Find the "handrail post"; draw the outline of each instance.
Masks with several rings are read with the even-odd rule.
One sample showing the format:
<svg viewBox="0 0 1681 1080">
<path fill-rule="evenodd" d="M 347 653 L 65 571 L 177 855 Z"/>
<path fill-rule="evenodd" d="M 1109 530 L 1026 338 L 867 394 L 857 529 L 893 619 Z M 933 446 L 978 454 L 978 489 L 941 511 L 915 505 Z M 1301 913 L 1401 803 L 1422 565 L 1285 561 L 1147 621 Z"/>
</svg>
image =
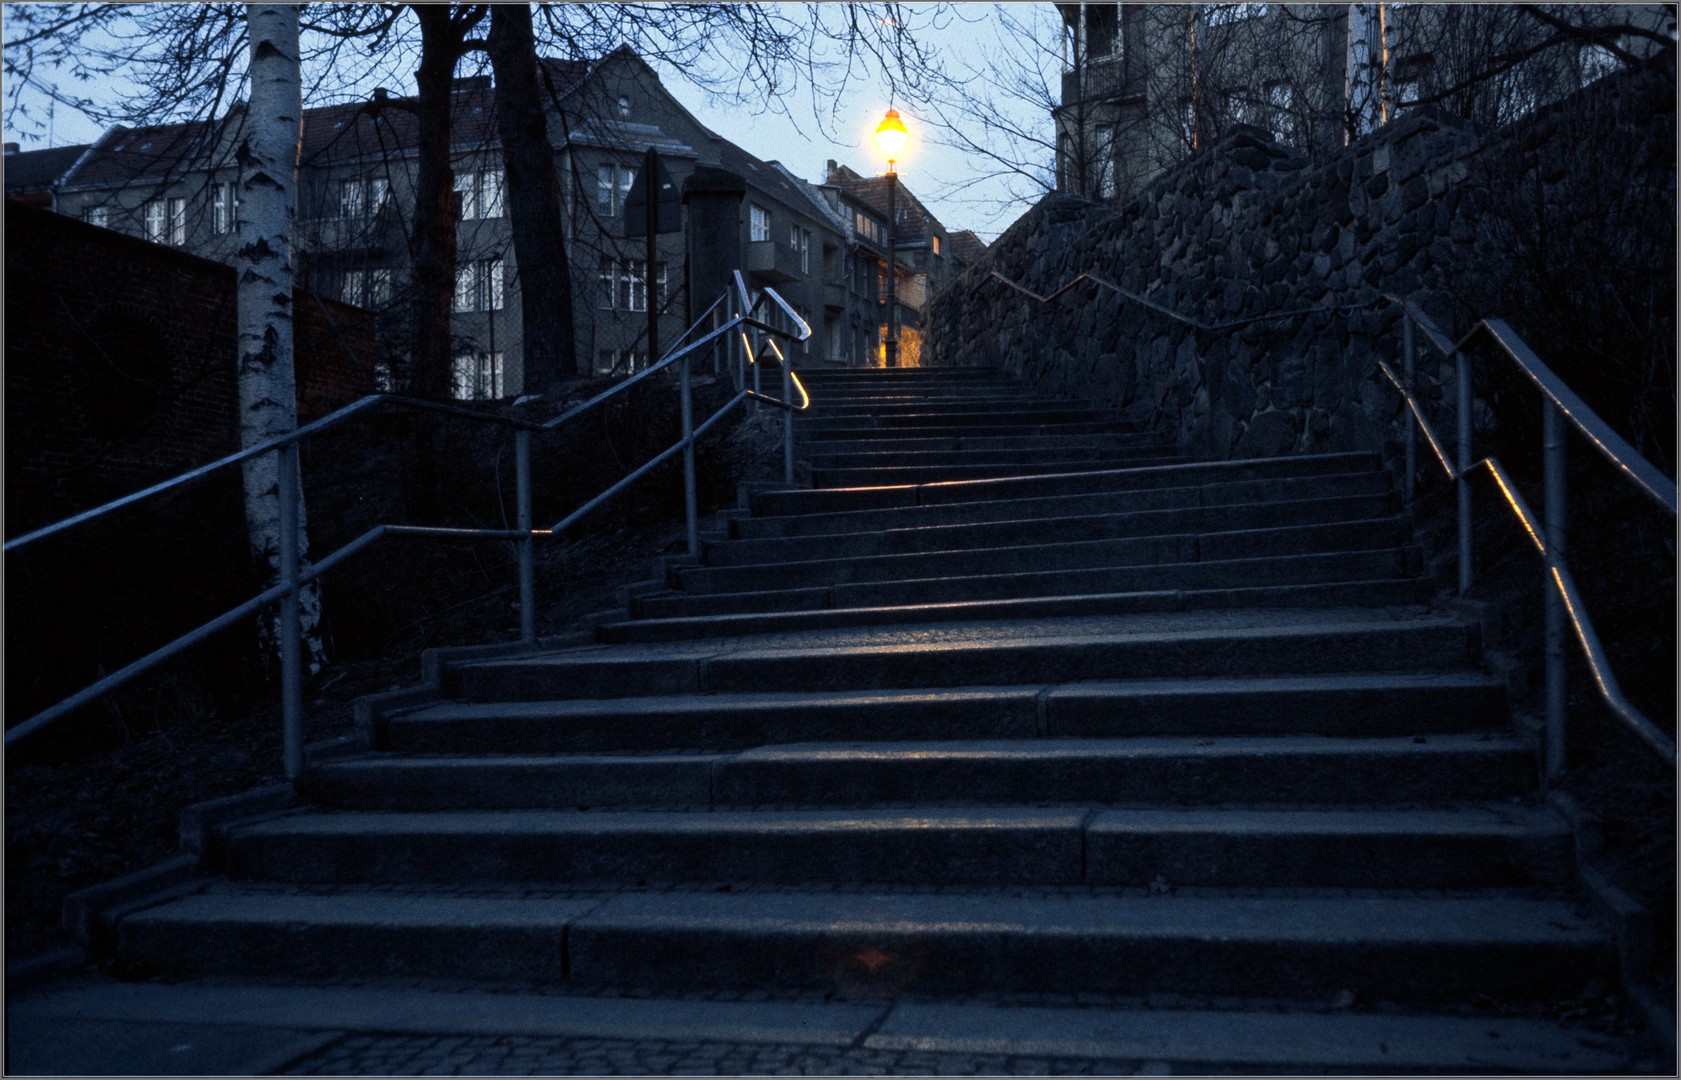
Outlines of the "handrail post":
<svg viewBox="0 0 1681 1080">
<path fill-rule="evenodd" d="M 1562 778 L 1565 766 L 1566 711 L 1565 622 L 1564 600 L 1555 584 L 1553 570 L 1544 565 L 1546 656 L 1546 779 L 1550 784 Z M 1543 398 L 1544 489 L 1544 531 L 1549 564 L 1561 564 L 1565 556 L 1566 512 L 1565 437 L 1563 415 L 1554 403 Z"/>
<path fill-rule="evenodd" d="M 299 479 L 297 443 L 291 442 L 278 448 L 279 558 L 279 583 L 286 589 L 280 600 L 279 650 L 281 667 L 284 771 L 287 780 L 296 785 L 301 781 L 303 770 L 302 698 L 300 606 L 298 584 L 299 570 L 298 487 Z"/>
<path fill-rule="evenodd" d="M 1468 473 L 1472 463 L 1471 372 L 1471 356 L 1462 349 L 1456 352 L 1457 414 L 1458 443 L 1456 457 L 1456 481 L 1459 560 L 1458 571 L 1458 592 L 1463 595 L 1468 592 L 1473 582 L 1472 565 L 1472 514 L 1470 484 Z"/>
<path fill-rule="evenodd" d="M 698 532 L 698 506 L 696 480 L 696 463 L 691 381 L 691 359 L 686 354 L 681 363 L 681 384 L 680 399 L 683 446 L 684 488 L 687 542 L 689 555 L 698 557 L 700 552 Z"/>
<path fill-rule="evenodd" d="M 1403 484 L 1403 493 L 1405 505 L 1410 508 L 1414 502 L 1415 494 L 1417 439 L 1416 425 L 1410 416 L 1404 416 L 1405 474 Z M 1402 322 L 1403 330 L 1403 371 L 1404 383 L 1408 393 L 1416 395 L 1416 360 L 1414 327 L 1410 318 L 1403 312 Z"/>
<path fill-rule="evenodd" d="M 530 429 L 518 428 L 514 434 L 516 477 L 516 526 L 522 535 L 518 545 L 519 598 L 520 608 L 521 641 L 528 645 L 535 644 L 536 638 L 534 564 L 534 541 L 532 529 L 531 434 Z"/>
<path fill-rule="evenodd" d="M 793 487 L 795 474 L 794 433 L 794 418 L 792 408 L 783 408 L 784 442 L 784 482 L 786 486 Z M 782 362 L 781 398 L 783 402 L 791 404 L 793 399 L 793 385 L 791 367 L 791 358 L 785 357 Z"/>
</svg>

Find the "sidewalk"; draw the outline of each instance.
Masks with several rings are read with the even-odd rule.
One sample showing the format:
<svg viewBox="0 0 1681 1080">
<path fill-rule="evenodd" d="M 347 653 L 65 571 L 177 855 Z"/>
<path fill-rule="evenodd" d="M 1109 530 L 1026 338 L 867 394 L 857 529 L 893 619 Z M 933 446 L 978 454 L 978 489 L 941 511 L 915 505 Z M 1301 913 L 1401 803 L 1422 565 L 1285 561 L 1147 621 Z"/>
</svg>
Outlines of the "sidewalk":
<svg viewBox="0 0 1681 1080">
<path fill-rule="evenodd" d="M 1486 1072 L 1494 1059 L 1502 1071 L 1586 1073 L 1623 1072 L 1629 1066 L 1621 1041 L 1536 1020 L 1429 1017 L 1346 1011 L 1291 1013 L 919 1001 L 715 1000 L 497 992 L 476 988 L 274 986 L 243 983 L 126 983 L 88 972 L 15 992 L 7 1003 L 7 1074 L 234 1075 L 293 1074 L 1020 1074 L 1161 1075 L 1230 1072 Z"/>
</svg>

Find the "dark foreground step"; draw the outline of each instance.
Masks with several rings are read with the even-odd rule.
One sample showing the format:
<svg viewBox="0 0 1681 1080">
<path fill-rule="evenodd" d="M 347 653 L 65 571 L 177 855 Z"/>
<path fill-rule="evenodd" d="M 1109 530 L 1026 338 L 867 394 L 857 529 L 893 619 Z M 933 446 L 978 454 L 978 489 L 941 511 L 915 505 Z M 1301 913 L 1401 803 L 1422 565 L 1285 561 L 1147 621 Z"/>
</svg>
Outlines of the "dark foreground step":
<svg viewBox="0 0 1681 1080">
<path fill-rule="evenodd" d="M 1607 937 L 1573 902 L 1504 894 L 1457 897 L 1077 894 L 1023 895 L 773 891 L 697 891 L 473 896 L 336 890 L 319 896 L 278 888 L 221 886 L 128 915 L 116 925 L 117 953 L 130 968 L 180 974 L 346 975 L 587 981 L 650 986 L 803 986 L 849 990 L 1085 990 L 1127 993 L 1207 993 L 1326 1000 L 1349 990 L 1370 1000 L 1467 1000 L 1475 995 L 1522 1001 L 1573 996 L 1590 980 L 1608 975 L 1613 954 Z"/>
<path fill-rule="evenodd" d="M 1500 804 L 1421 810 L 1382 806 L 1359 809 L 1167 808 L 1104 809 L 983 806 L 837 810 L 613 811 L 302 812 L 237 827 L 223 841 L 221 863 L 236 878 L 315 883 L 662 882 L 993 884 L 1084 884 L 1148 887 L 1157 876 L 1178 886 L 1322 886 L 1399 889 L 1511 886 L 1562 881 L 1572 867 L 1572 835 L 1558 815 L 1538 808 Z"/>
<path fill-rule="evenodd" d="M 771 745 L 729 753 L 637 752 L 468 757 L 399 757 L 379 755 L 323 764 L 309 778 L 311 794 L 327 803 L 363 807 L 595 808 L 659 805 L 740 807 L 779 804 L 831 807 L 975 802 L 1044 804 L 1091 803 L 1350 803 L 1500 799 L 1528 795 L 1536 783 L 1533 756 L 1526 747 L 1506 737 L 1484 733 L 1385 738 L 1275 737 L 988 740 L 847 742 Z"/>
<path fill-rule="evenodd" d="M 693 696 L 511 702 L 441 702 L 385 719 L 379 737 L 385 749 L 422 753 L 495 753 L 661 749 L 684 747 L 731 749 L 775 743 L 853 740 L 877 741 L 1082 736 L 1312 734 L 1338 736 L 1411 736 L 1499 727 L 1506 710 L 1505 685 L 1494 677 L 1476 673 L 1287 676 L 1151 680 L 923 690 L 715 694 Z"/>
</svg>

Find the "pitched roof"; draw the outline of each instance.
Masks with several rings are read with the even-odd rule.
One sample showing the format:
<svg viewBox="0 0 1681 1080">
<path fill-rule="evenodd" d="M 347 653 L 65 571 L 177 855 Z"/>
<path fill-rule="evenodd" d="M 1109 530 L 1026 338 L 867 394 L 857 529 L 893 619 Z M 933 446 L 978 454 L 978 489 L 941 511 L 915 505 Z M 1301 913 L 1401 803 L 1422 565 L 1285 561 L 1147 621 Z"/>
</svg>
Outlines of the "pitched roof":
<svg viewBox="0 0 1681 1080">
<path fill-rule="evenodd" d="M 966 229 L 948 235 L 951 254 L 954 260 L 972 265 L 986 253 L 988 245 L 971 230 Z"/>
<path fill-rule="evenodd" d="M 777 161 L 764 161 L 726 139 L 719 138 L 720 164 L 784 203 L 826 223 L 831 223 L 831 214 L 805 182 L 796 177 Z"/>
<path fill-rule="evenodd" d="M 919 240 L 926 240 L 930 233 L 946 233 L 945 227 L 920 202 L 900 178 L 894 200 L 898 220 L 895 226 L 898 245 L 913 244 Z M 885 218 L 888 211 L 888 178 L 884 176 L 864 177 L 843 164 L 830 169 L 825 183 L 837 188 Z"/>
<path fill-rule="evenodd" d="M 46 190 L 72 167 L 88 148 L 86 144 L 6 154 L 3 160 L 4 189 L 7 194 L 20 194 Z"/>
</svg>

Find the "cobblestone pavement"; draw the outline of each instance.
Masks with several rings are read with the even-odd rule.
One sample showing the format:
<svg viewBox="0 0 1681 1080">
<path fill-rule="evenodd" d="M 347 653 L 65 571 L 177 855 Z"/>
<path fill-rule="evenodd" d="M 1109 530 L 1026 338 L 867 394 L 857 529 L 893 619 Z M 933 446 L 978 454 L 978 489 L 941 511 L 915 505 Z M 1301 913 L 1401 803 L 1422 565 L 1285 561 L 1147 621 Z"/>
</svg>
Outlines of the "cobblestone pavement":
<svg viewBox="0 0 1681 1080">
<path fill-rule="evenodd" d="M 1166 1063 L 1040 1056 L 980 1054 L 786 1044 L 578 1038 L 388 1036 L 355 1033 L 288 1065 L 284 1075 L 1037 1075 L 1172 1075 Z"/>
</svg>

